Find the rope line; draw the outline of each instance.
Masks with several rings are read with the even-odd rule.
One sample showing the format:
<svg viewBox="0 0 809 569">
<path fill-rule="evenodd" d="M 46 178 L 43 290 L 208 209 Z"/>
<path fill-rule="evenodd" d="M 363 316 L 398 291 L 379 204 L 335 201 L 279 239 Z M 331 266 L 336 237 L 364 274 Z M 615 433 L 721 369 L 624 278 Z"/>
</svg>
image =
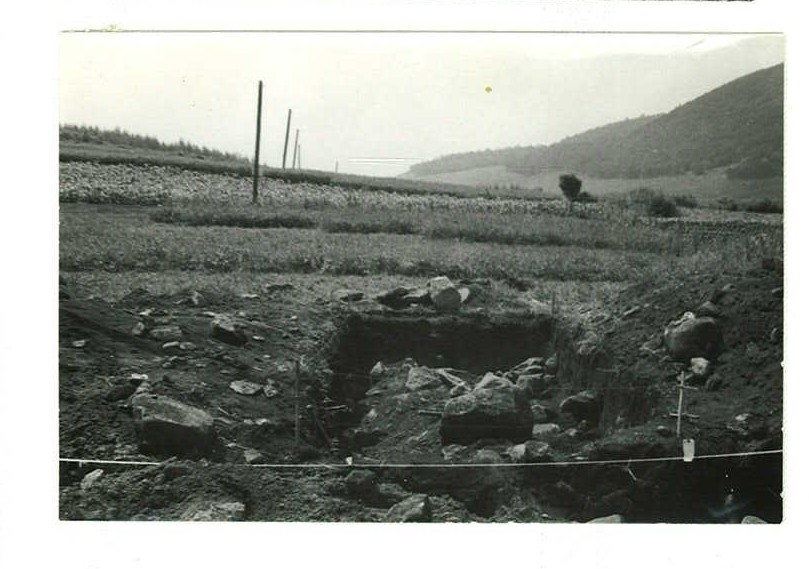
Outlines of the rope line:
<svg viewBox="0 0 809 569">
<path fill-rule="evenodd" d="M 640 463 L 684 461 L 682 456 L 674 457 L 658 457 L 602 460 L 579 460 L 539 463 L 455 463 L 390 464 L 382 463 L 365 464 L 327 463 L 291 464 L 279 463 L 249 464 L 225 463 L 212 463 L 216 465 L 252 468 L 301 469 L 317 469 L 356 468 L 360 469 L 387 468 L 414 468 L 418 469 L 441 468 L 479 468 L 483 467 L 508 468 L 577 466 L 584 465 L 628 465 Z M 59 461 L 64 463 L 148 466 L 159 466 L 170 462 L 138 461 L 127 461 L 96 459 L 87 459 L 65 458 L 60 457 Z M 760 451 L 698 455 L 694 455 L 694 461 L 712 459 L 737 458 L 751 456 L 760 456 L 782 454 L 784 449 L 776 449 Z"/>
</svg>

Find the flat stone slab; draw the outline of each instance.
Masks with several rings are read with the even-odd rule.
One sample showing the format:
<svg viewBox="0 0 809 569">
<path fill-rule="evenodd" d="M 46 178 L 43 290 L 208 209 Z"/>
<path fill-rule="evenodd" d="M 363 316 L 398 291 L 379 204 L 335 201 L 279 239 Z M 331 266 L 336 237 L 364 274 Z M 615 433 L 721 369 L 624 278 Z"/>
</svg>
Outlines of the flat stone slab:
<svg viewBox="0 0 809 569">
<path fill-rule="evenodd" d="M 210 454 L 216 442 L 213 417 L 206 412 L 168 397 L 149 393 L 144 393 L 133 396 L 132 409 L 136 433 L 142 446 L 153 453 L 182 456 L 204 456 Z"/>
</svg>

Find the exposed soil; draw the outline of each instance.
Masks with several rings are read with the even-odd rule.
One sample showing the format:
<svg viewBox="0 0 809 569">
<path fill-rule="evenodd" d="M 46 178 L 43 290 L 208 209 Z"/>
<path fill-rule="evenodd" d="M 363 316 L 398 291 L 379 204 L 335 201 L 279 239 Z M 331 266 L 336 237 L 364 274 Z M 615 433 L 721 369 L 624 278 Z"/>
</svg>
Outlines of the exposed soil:
<svg viewBox="0 0 809 569">
<path fill-rule="evenodd" d="M 663 287 L 638 286 L 627 289 L 616 305 L 598 313 L 582 312 L 576 317 L 502 309 L 483 282 L 457 316 L 439 315 L 427 306 L 394 311 L 370 300 L 339 301 L 324 284 L 323 295 L 306 295 L 279 279 L 253 296 L 231 298 L 208 289 L 156 296 L 140 288 L 114 304 L 87 297 L 91 292 L 64 284 L 60 301 L 60 456 L 69 459 L 147 462 L 151 465 L 61 462 L 60 516 L 64 519 L 205 519 L 216 503 L 214 519 L 341 521 L 384 521 L 391 506 L 416 493 L 429 495 L 432 521 L 581 521 L 619 513 L 627 521 L 734 522 L 751 513 L 773 523 L 781 520 L 781 455 L 633 463 L 637 459 L 683 455 L 670 412 L 677 410 L 677 376 L 689 366 L 669 360 L 660 340 L 666 323 L 714 298 L 725 345 L 707 380 L 688 379 L 685 411 L 698 417 L 682 421 L 683 436 L 696 440 L 696 456 L 781 449 L 782 438 L 783 278 L 777 271 L 763 269 L 729 281 L 697 275 Z M 513 464 L 513 440 L 481 440 L 469 445 L 443 446 L 439 432 L 442 409 L 451 396 L 449 384 L 414 390 L 404 384 L 413 365 L 450 369 L 470 387 L 486 372 L 506 371 L 531 356 L 546 358 L 555 353 L 559 364 L 551 386 L 533 398 L 560 431 L 547 437 L 549 460 L 565 466 Z M 156 455 L 138 442 L 131 410 L 131 396 L 147 383 L 151 391 L 205 411 L 213 417 L 219 445 L 205 457 Z M 584 424 L 558 409 L 562 400 L 586 388 L 604 397 L 598 424 Z M 211 320 L 216 315 L 230 316 L 247 337 L 245 345 L 231 345 L 211 337 Z M 152 329 L 179 326 L 181 347 L 150 336 Z M 254 395 L 239 394 L 229 386 L 240 379 L 269 388 Z M 105 471 L 93 484 L 80 484 L 96 468 Z M 606 465 L 574 464 L 581 461 L 618 460 Z M 378 360 L 384 363 L 372 379 L 370 371 Z"/>
</svg>

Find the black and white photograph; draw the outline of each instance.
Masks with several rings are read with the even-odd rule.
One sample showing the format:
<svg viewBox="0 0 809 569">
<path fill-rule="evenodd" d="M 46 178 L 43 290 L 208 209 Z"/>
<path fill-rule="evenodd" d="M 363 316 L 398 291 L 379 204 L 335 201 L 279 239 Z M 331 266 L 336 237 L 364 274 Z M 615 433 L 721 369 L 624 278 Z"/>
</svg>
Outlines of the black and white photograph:
<svg viewBox="0 0 809 569">
<path fill-rule="evenodd" d="M 779 523 L 782 515 L 783 161 L 784 39 L 778 34 L 285 34 L 67 33 L 60 38 L 59 153 L 59 384 L 60 518 L 82 520 L 165 520 L 387 522 L 564 522 Z"/>
<path fill-rule="evenodd" d="M 802 517 L 802 422 L 800 253 L 802 81 L 799 19 L 779 1 L 428 1 L 281 2 L 165 6 L 86 1 L 32 8 L 0 33 L 8 79 L 2 93 L 4 183 L 3 202 L 3 385 L 0 436 L 0 566 L 99 567 L 428 564 L 576 567 L 587 565 L 759 567 L 783 554 Z"/>
</svg>

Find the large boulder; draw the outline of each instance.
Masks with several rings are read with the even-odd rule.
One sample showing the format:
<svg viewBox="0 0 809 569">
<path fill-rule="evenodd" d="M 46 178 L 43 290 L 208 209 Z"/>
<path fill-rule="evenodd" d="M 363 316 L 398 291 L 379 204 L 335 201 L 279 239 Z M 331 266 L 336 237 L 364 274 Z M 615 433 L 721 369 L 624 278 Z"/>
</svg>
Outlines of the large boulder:
<svg viewBox="0 0 809 569">
<path fill-rule="evenodd" d="M 136 433 L 142 446 L 155 454 L 186 456 L 202 456 L 209 455 L 215 446 L 216 438 L 213 418 L 208 413 L 165 396 L 143 393 L 133 396 L 131 403 Z"/>
<path fill-rule="evenodd" d="M 444 276 L 440 276 L 430 280 L 427 287 L 432 303 L 439 312 L 451 313 L 456 312 L 460 309 L 462 302 L 462 295 L 450 280 Z"/>
<path fill-rule="evenodd" d="M 665 330 L 663 338 L 665 347 L 673 360 L 687 362 L 692 358 L 701 357 L 712 359 L 718 355 L 722 348 L 722 332 L 716 320 L 710 317 L 691 317 L 683 319 L 668 326 Z"/>
<path fill-rule="evenodd" d="M 514 442 L 521 442 L 531 437 L 533 422 L 533 415 L 528 399 L 522 391 L 513 386 L 488 389 L 475 389 L 470 393 L 453 398 L 447 402 L 441 418 L 440 433 L 444 444 L 456 443 L 467 444 L 483 438 L 508 439 Z"/>
</svg>

